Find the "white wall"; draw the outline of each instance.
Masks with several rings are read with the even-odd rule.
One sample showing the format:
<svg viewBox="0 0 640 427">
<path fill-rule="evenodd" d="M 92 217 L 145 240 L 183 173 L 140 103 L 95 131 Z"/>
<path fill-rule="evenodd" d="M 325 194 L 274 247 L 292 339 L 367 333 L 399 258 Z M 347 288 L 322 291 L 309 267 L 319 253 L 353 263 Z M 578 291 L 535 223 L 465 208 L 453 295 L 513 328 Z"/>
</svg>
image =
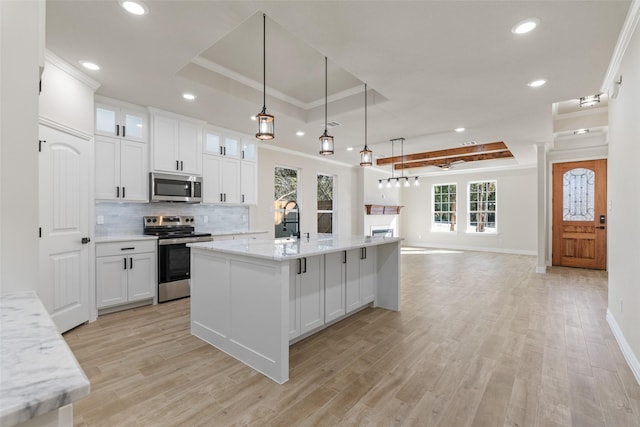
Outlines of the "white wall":
<svg viewBox="0 0 640 427">
<path fill-rule="evenodd" d="M 363 198 L 361 205 L 373 204 L 380 205 L 389 205 L 393 206 L 402 205 L 401 200 L 401 190 L 394 186 L 387 188 L 385 182 L 382 189 L 378 188 L 378 182 L 380 179 L 385 180 L 391 176 L 390 174 L 373 168 L 366 168 L 364 171 L 364 177 L 362 190 Z M 384 226 L 396 230 L 396 236 L 402 235 L 402 229 L 399 215 L 366 215 L 363 207 L 357 214 L 363 218 L 363 226 L 357 230 L 357 234 L 371 235 L 371 226 Z"/>
<path fill-rule="evenodd" d="M 640 192 L 637 187 L 640 180 L 640 169 L 637 164 L 640 157 L 640 108 L 637 103 L 640 98 L 640 26 L 637 26 L 623 57 L 618 74 L 624 78 L 617 97 L 609 102 L 609 145 L 608 178 L 609 217 L 608 226 L 608 263 L 609 269 L 608 308 L 628 344 L 632 355 L 627 354 L 627 358 L 635 359 L 636 377 L 640 380 L 640 310 L 640 225 Z"/>
<path fill-rule="evenodd" d="M 45 3 L 32 1 L 0 1 L 0 96 L 2 107 L 0 114 L 0 195 L 1 199 L 0 228 L 0 294 L 21 290 L 36 290 L 38 277 L 38 95 L 39 67 L 41 63 L 41 40 L 44 31 L 40 17 Z"/>
<path fill-rule="evenodd" d="M 476 173 L 465 173 L 454 171 L 420 178 L 421 186 L 402 189 L 402 201 L 405 206 L 401 211 L 402 235 L 405 239 L 405 244 L 432 247 L 529 254 L 533 255 L 537 254 L 537 174 L 535 168 L 518 169 Z M 467 186 L 470 181 L 497 180 L 497 234 L 466 233 L 467 208 Z M 457 204 L 458 222 L 456 232 L 441 232 L 431 231 L 431 220 L 433 212 L 432 201 L 433 184 L 457 184 Z"/>
<path fill-rule="evenodd" d="M 258 142 L 258 205 L 251 207 L 249 225 L 251 230 L 268 230 L 270 237 L 274 237 L 274 213 L 273 209 L 274 189 L 274 171 L 276 166 L 287 167 L 300 170 L 299 175 L 301 234 L 308 233 L 313 237 L 317 232 L 317 174 L 321 173 L 336 176 L 335 181 L 334 196 L 336 203 L 334 218 L 334 234 L 343 235 L 362 234 L 357 228 L 357 218 L 353 213 L 364 207 L 358 206 L 358 174 L 359 166 L 352 167 L 325 160 L 320 157 L 316 158 L 302 155 L 298 155 L 288 151 L 266 148 L 265 144 L 277 144 L 272 142 L 268 143 Z"/>
</svg>

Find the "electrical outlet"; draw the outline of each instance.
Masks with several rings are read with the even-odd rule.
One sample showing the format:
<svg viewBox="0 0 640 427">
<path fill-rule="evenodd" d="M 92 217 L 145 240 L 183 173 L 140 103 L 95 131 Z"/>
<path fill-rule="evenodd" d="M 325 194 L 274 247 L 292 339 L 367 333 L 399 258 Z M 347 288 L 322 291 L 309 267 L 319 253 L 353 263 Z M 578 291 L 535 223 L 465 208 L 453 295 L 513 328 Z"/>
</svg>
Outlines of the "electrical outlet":
<svg viewBox="0 0 640 427">
<path fill-rule="evenodd" d="M 208 215 L 204 215 L 203 217 L 203 221 L 204 223 L 208 223 L 209 221 Z"/>
<path fill-rule="evenodd" d="M 104 224 L 104 216 L 101 215 L 97 216 L 97 218 L 96 223 L 100 225 Z"/>
</svg>

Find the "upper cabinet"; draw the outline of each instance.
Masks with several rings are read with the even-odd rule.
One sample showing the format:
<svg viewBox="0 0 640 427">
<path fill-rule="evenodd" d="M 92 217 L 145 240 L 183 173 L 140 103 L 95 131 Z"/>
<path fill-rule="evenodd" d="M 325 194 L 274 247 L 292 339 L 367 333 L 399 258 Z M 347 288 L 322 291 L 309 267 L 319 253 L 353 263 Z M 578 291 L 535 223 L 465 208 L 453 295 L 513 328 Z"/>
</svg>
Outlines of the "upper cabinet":
<svg viewBox="0 0 640 427">
<path fill-rule="evenodd" d="M 148 119 L 147 113 L 143 108 L 137 109 L 133 106 L 116 101 L 103 98 L 96 98 L 100 101 L 96 103 L 95 114 L 95 133 L 98 135 L 114 137 L 136 141 L 147 142 L 148 138 Z"/>
<path fill-rule="evenodd" d="M 208 125 L 205 129 L 204 144 L 204 154 L 240 159 L 241 157 L 241 136 L 232 132 Z"/>
<path fill-rule="evenodd" d="M 242 142 L 241 159 L 245 161 L 253 162 L 257 162 L 257 150 L 255 142 L 250 142 L 250 138 L 242 137 Z"/>
<path fill-rule="evenodd" d="M 163 111 L 150 108 L 151 113 L 152 169 L 157 172 L 164 172 L 195 175 L 202 175 L 202 154 L 204 122 Z"/>
</svg>

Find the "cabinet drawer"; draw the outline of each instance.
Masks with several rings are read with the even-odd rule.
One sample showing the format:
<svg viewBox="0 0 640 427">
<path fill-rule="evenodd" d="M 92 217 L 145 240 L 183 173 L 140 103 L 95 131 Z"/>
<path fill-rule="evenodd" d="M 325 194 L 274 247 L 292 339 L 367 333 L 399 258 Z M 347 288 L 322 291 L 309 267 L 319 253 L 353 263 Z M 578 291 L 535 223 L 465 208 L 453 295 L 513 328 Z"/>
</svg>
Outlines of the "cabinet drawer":
<svg viewBox="0 0 640 427">
<path fill-rule="evenodd" d="M 143 241 L 127 241 L 103 243 L 96 243 L 96 257 L 131 254 L 131 253 L 156 252 L 157 240 L 145 240 Z"/>
</svg>

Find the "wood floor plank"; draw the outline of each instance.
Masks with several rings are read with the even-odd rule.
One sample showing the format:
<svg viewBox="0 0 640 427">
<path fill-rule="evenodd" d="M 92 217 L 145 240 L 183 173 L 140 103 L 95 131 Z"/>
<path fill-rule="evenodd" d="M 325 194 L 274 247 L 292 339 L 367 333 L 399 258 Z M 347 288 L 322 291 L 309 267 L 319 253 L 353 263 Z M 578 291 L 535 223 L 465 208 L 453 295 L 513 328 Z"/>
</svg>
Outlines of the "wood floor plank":
<svg viewBox="0 0 640 427">
<path fill-rule="evenodd" d="M 607 272 L 551 267 L 547 274 L 536 274 L 534 256 L 455 251 L 438 251 L 415 248 L 402 255 L 401 312 L 370 307 L 290 347 L 290 380 L 281 386 L 191 335 L 188 299 L 106 315 L 66 333 L 65 338 L 91 382 L 91 394 L 74 405 L 74 425 L 79 427 L 110 426 L 394 426 L 591 426 L 620 427 L 640 425 L 640 390 L 606 322 Z"/>
</svg>

